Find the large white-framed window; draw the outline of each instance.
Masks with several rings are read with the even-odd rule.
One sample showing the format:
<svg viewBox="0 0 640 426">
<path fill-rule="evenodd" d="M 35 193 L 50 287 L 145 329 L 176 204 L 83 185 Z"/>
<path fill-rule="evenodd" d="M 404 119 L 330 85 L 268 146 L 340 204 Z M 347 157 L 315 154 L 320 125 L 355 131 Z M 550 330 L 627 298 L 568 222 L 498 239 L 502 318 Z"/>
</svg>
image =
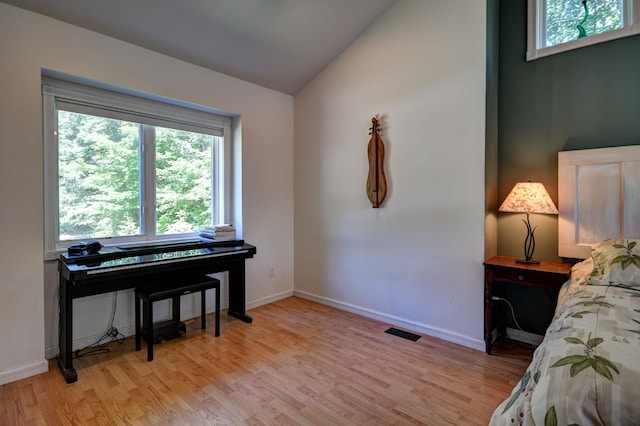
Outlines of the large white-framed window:
<svg viewBox="0 0 640 426">
<path fill-rule="evenodd" d="M 95 239 L 106 245 L 121 245 L 196 238 L 202 226 L 226 222 L 229 217 L 231 172 L 230 167 L 231 119 L 200 106 L 119 89 L 112 90 L 43 76 L 42 84 L 44 128 L 45 240 L 45 259 L 54 259 L 58 251 L 78 242 Z"/>
<path fill-rule="evenodd" d="M 526 60 L 532 60 L 562 52 L 640 33 L 640 0 L 528 0 L 528 38 Z"/>
</svg>

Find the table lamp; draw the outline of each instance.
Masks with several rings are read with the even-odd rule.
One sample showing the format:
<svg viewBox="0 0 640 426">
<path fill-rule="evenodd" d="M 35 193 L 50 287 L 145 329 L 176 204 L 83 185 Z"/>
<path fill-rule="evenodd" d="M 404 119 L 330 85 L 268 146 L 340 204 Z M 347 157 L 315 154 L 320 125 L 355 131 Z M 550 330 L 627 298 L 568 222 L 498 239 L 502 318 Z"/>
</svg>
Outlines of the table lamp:
<svg viewBox="0 0 640 426">
<path fill-rule="evenodd" d="M 535 248 L 534 228 L 531 227 L 529 216 L 532 213 L 547 214 L 558 214 L 558 211 L 547 191 L 542 183 L 534 182 L 517 182 L 498 210 L 501 212 L 526 213 L 526 220 L 522 219 L 526 226 L 527 230 L 527 235 L 524 242 L 524 250 L 525 258 L 516 260 L 517 263 L 537 264 L 541 262 L 532 259 Z"/>
</svg>

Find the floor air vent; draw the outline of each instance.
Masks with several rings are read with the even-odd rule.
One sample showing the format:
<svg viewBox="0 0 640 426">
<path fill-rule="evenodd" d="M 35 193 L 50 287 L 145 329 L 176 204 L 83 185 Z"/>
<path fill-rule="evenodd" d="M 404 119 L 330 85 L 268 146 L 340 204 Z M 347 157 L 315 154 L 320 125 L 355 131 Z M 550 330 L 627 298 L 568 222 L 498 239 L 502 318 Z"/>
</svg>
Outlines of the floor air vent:
<svg viewBox="0 0 640 426">
<path fill-rule="evenodd" d="M 422 336 L 395 328 L 389 328 L 384 332 L 394 335 L 410 340 L 415 341 L 416 341 Z"/>
</svg>

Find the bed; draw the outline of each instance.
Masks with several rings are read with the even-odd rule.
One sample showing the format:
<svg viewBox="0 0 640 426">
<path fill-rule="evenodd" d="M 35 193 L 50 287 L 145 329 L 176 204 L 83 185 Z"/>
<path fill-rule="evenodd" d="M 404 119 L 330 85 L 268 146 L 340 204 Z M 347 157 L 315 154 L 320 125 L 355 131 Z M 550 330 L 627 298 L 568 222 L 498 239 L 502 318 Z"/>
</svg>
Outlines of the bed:
<svg viewBox="0 0 640 426">
<path fill-rule="evenodd" d="M 559 153 L 559 256 L 578 260 L 572 268 L 570 279 L 562 286 L 553 319 L 527 370 L 508 398 L 497 407 L 490 421 L 490 425 L 640 425 L 640 221 L 638 217 L 640 213 L 640 147 L 625 147 Z"/>
</svg>

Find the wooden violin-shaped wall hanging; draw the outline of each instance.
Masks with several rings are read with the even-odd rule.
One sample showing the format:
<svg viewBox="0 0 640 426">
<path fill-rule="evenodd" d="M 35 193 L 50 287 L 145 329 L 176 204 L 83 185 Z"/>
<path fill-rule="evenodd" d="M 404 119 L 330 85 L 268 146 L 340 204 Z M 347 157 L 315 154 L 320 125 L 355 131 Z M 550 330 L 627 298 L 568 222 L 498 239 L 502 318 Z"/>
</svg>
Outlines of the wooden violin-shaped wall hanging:
<svg viewBox="0 0 640 426">
<path fill-rule="evenodd" d="M 371 138 L 368 145 L 368 152 L 369 170 L 366 187 L 368 197 L 372 204 L 373 208 L 379 208 L 386 196 L 387 190 L 387 184 L 384 172 L 384 144 L 380 134 L 381 130 L 379 126 L 377 115 L 372 120 L 372 126 L 370 129 Z"/>
</svg>

